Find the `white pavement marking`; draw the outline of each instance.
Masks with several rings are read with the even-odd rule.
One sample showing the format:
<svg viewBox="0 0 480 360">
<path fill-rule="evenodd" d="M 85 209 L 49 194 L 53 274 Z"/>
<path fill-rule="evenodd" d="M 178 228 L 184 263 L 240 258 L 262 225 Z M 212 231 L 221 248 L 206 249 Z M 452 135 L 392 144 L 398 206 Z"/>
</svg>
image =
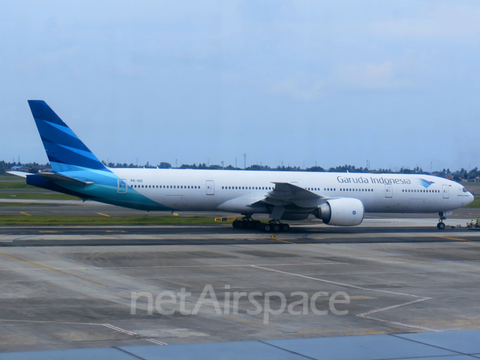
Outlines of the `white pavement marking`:
<svg viewBox="0 0 480 360">
<path fill-rule="evenodd" d="M 443 332 L 440 330 L 414 325 L 411 325 L 403 323 L 390 321 L 369 316 L 368 315 L 400 307 L 409 305 L 420 302 L 426 301 L 432 298 L 421 298 L 416 300 L 396 305 L 378 309 L 374 310 L 364 313 L 359 314 L 356 316 L 386 323 L 394 324 L 406 327 L 420 329 L 425 331 L 438 332 Z M 410 295 L 413 296 L 415 295 Z"/>
<path fill-rule="evenodd" d="M 101 324 L 106 327 L 122 333 L 123 333 L 136 337 L 140 338 L 140 336 L 136 333 L 108 324 Z M 162 342 L 158 340 L 150 338 L 145 338 L 144 340 L 154 343 L 158 345 L 167 345 L 167 343 Z"/>
<path fill-rule="evenodd" d="M 342 283 L 313 277 L 300 274 L 292 273 L 288 272 L 254 265 L 252 267 L 268 271 L 270 271 L 288 275 L 336 285 L 340 286 L 353 288 L 362 290 L 367 291 L 379 292 L 384 293 L 395 295 L 406 296 L 418 298 L 416 300 L 403 303 L 392 306 L 381 308 L 357 315 L 357 317 L 366 318 L 373 320 L 391 324 L 394 325 L 398 325 L 406 327 L 419 329 L 424 331 L 441 332 L 441 330 L 438 330 L 419 326 L 406 324 L 377 318 L 368 316 L 369 314 L 377 313 L 396 308 L 401 307 L 428 300 L 432 298 L 425 297 L 421 297 L 416 295 L 410 294 L 377 289 L 372 289 L 350 284 Z"/>
<path fill-rule="evenodd" d="M 0 322 L 28 323 L 36 323 L 53 324 L 76 325 L 100 326 L 103 326 L 119 332 L 127 334 L 134 337 L 141 338 L 138 334 L 118 327 L 108 324 L 93 323 L 75 322 L 69 322 L 47 321 L 23 320 L 1 319 L 0 318 Z M 149 338 L 144 338 L 144 340 L 154 343 L 158 345 L 168 345 L 168 344 L 155 339 Z"/>
</svg>

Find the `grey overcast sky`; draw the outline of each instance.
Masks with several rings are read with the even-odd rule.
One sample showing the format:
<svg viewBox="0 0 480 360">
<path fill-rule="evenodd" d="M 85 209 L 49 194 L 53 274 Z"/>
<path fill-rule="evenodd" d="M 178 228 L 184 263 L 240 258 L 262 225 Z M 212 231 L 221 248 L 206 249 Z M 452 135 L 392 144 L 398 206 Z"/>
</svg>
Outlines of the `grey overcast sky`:
<svg viewBox="0 0 480 360">
<path fill-rule="evenodd" d="M 184 163 L 234 164 L 237 156 L 239 166 L 243 166 L 243 154 L 247 153 L 247 164 L 315 166 L 329 167 L 346 164 L 364 167 L 368 158 L 372 168 L 422 167 L 426 170 L 448 168 L 452 169 L 480 167 L 480 1 L 391 0 L 315 1 L 228 1 L 141 1 L 98 1 L 0 0 L 0 160 L 47 162 L 46 156 L 27 104 L 28 99 L 44 99 L 100 159 L 117 163 L 158 164 L 162 161 Z"/>
</svg>

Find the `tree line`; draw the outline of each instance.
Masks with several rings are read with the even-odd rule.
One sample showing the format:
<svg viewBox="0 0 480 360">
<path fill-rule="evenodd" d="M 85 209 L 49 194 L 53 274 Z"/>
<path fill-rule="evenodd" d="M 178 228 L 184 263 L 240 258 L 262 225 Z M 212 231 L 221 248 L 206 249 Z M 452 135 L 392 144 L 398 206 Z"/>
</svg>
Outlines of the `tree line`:
<svg viewBox="0 0 480 360">
<path fill-rule="evenodd" d="M 283 166 L 271 167 L 267 165 L 258 165 L 254 164 L 247 167 L 245 170 L 266 171 L 299 171 L 322 172 L 340 172 L 363 173 L 389 173 L 412 174 L 430 174 L 419 167 L 412 169 L 403 168 L 398 171 L 394 171 L 390 169 L 369 169 L 365 167 L 356 167 L 353 165 L 347 165 L 332 167 L 326 169 L 320 166 L 315 166 L 303 169 L 298 166 Z M 49 164 L 10 162 L 0 161 L 0 175 L 4 175 L 6 171 L 14 169 L 31 173 L 36 173 L 39 171 L 51 170 Z M 466 180 L 473 180 L 480 176 L 480 170 L 476 167 L 468 171 L 464 168 L 454 171 L 450 171 L 450 169 L 443 169 L 440 171 L 433 171 L 431 174 L 446 178 L 452 176 L 455 181 Z M 168 169 L 173 168 L 171 164 L 167 162 L 161 162 L 157 165 L 139 165 L 123 163 L 116 163 L 101 161 L 106 166 L 112 168 L 153 168 Z M 226 166 L 216 165 L 208 165 L 204 163 L 197 164 L 182 164 L 178 169 L 201 169 L 216 170 L 220 169 L 231 170 L 243 170 L 245 169 L 236 167 L 230 165 Z"/>
</svg>

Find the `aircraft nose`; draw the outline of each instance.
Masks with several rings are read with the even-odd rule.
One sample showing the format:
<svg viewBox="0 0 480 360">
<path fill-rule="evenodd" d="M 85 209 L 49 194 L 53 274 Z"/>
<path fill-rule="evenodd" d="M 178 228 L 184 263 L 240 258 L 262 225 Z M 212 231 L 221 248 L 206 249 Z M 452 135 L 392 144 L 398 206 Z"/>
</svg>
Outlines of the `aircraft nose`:
<svg viewBox="0 0 480 360">
<path fill-rule="evenodd" d="M 473 202 L 475 198 L 473 194 L 470 192 L 468 192 L 469 198 L 469 202 L 467 203 L 469 203 Z"/>
</svg>

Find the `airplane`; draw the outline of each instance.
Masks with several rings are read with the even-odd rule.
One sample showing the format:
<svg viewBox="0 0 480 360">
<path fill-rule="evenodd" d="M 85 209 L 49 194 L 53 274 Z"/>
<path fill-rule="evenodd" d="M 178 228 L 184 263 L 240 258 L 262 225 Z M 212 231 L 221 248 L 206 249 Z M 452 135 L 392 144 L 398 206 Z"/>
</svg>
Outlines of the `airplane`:
<svg viewBox="0 0 480 360">
<path fill-rule="evenodd" d="M 241 213 L 244 217 L 240 220 L 236 220 L 231 224 L 236 228 L 259 228 L 264 231 L 285 232 L 291 227 L 281 220 L 301 220 L 313 215 L 328 225 L 345 226 L 354 226 L 362 223 L 365 213 L 439 213 L 437 229 L 444 230 L 446 217 L 452 210 L 468 205 L 475 199 L 460 183 L 429 175 L 354 173 L 269 171 L 252 171 L 128 168 L 107 168 L 43 100 L 28 100 L 29 105 L 53 171 L 34 174 L 9 171 L 14 175 L 25 177 L 27 184 L 79 197 L 84 200 L 90 200 L 144 211 L 200 211 Z M 253 214 L 269 214 L 269 223 L 251 219 Z"/>
</svg>

